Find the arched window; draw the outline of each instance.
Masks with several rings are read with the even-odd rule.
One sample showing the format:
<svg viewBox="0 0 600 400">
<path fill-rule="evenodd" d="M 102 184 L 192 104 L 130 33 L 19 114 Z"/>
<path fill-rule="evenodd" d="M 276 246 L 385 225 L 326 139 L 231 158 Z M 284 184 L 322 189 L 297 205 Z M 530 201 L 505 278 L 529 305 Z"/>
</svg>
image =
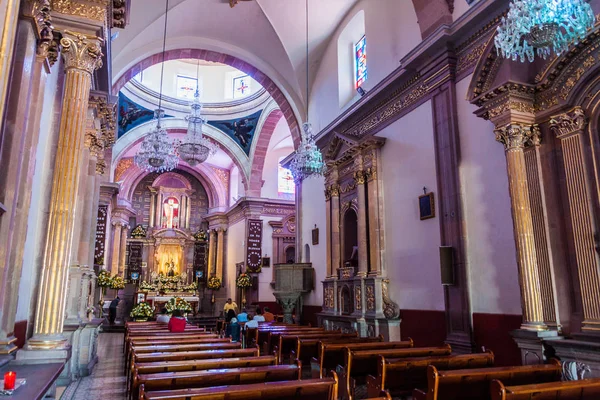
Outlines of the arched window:
<svg viewBox="0 0 600 400">
<path fill-rule="evenodd" d="M 282 166 L 281 163 L 284 157 L 280 157 L 278 164 L 278 198 L 292 199 L 294 198 L 295 190 L 295 185 L 293 177 L 290 170 Z"/>
<path fill-rule="evenodd" d="M 367 80 L 368 75 L 367 70 L 367 55 L 366 48 L 367 38 L 365 34 L 365 15 L 362 9 L 350 20 L 341 32 L 338 38 L 337 46 L 338 50 L 338 86 L 339 104 L 340 108 L 344 107 L 350 102 L 359 97 L 356 90 Z"/>
</svg>

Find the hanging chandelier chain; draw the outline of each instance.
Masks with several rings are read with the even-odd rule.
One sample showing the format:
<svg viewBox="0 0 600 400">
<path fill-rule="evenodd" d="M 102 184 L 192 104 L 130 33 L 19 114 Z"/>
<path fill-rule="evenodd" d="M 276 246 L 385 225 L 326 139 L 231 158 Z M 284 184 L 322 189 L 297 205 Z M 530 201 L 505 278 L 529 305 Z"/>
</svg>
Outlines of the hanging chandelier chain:
<svg viewBox="0 0 600 400">
<path fill-rule="evenodd" d="M 162 57 L 161 70 L 160 87 L 158 108 L 161 109 L 162 101 L 163 80 L 164 76 L 164 68 L 166 48 L 166 40 L 167 34 L 168 18 L 169 4 L 169 0 L 166 0 L 165 15 L 163 38 Z M 160 124 L 160 118 L 159 121 Z"/>
</svg>

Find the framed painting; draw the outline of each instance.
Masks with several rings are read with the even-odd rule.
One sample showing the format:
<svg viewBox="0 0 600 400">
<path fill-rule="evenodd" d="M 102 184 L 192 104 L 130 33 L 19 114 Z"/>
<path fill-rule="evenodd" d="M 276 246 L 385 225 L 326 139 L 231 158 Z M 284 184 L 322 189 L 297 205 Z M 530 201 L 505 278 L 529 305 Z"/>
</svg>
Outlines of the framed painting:
<svg viewBox="0 0 600 400">
<path fill-rule="evenodd" d="M 319 228 L 316 227 L 316 224 L 314 229 L 312 229 L 312 245 L 318 245 L 319 243 Z"/>
<path fill-rule="evenodd" d="M 262 267 L 269 268 L 270 266 L 270 257 L 263 257 L 262 260 Z"/>
<path fill-rule="evenodd" d="M 419 204 L 420 220 L 430 219 L 435 217 L 435 207 L 434 196 L 433 191 L 419 196 Z"/>
</svg>

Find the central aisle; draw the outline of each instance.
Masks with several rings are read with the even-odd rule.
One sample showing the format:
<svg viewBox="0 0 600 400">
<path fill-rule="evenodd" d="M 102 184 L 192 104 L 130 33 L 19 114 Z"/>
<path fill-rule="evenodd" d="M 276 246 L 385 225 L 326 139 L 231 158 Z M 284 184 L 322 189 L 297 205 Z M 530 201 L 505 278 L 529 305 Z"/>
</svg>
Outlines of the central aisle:
<svg viewBox="0 0 600 400">
<path fill-rule="evenodd" d="M 93 372 L 90 376 L 85 377 L 70 385 L 64 393 L 60 400 L 98 400 L 102 399 L 121 400 L 126 399 L 126 379 L 123 373 L 123 364 L 124 360 L 123 351 L 123 347 L 124 333 L 101 333 L 98 338 L 98 349 L 97 353 L 99 358 L 98 364 L 94 368 Z"/>
</svg>

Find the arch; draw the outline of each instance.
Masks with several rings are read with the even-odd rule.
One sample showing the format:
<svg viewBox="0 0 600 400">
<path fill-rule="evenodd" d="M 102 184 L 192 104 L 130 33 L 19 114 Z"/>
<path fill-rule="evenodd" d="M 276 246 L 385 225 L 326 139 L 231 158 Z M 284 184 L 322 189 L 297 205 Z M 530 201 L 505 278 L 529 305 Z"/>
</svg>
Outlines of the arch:
<svg viewBox="0 0 600 400">
<path fill-rule="evenodd" d="M 257 68 L 246 62 L 233 56 L 215 51 L 199 49 L 185 48 L 167 50 L 165 54 L 165 60 L 190 59 L 188 58 L 217 62 L 231 66 L 246 73 L 267 90 L 279 107 L 288 124 L 291 133 L 295 148 L 297 148 L 300 142 L 300 128 L 293 109 L 284 94 L 272 80 L 265 74 Z M 157 53 L 149 56 L 133 65 L 122 74 L 114 83 L 112 89 L 113 94 L 117 94 L 126 83 L 143 70 L 162 61 L 161 55 Z"/>
<path fill-rule="evenodd" d="M 257 139 L 252 159 L 248 188 L 246 192 L 247 196 L 254 197 L 260 197 L 261 195 L 263 170 L 269 144 L 273 133 L 279 121 L 283 116 L 281 109 L 275 109 L 267 116 Z"/>
<path fill-rule="evenodd" d="M 310 247 L 308 243 L 307 242 L 304 246 L 304 258 L 303 262 L 308 263 L 310 263 L 311 256 L 310 253 Z"/>
<path fill-rule="evenodd" d="M 160 175 L 153 181 L 152 186 L 157 187 L 162 186 L 167 184 L 171 187 L 176 187 L 173 186 L 174 182 L 179 183 L 181 188 L 191 189 L 192 187 L 191 183 L 188 179 L 181 175 L 177 173 L 172 172 L 168 172 Z M 170 180 L 172 182 L 166 182 Z"/>
<path fill-rule="evenodd" d="M 286 247 L 284 251 L 285 258 L 285 262 L 287 263 L 291 260 L 292 262 L 296 262 L 296 256 L 295 245 L 290 245 Z"/>
<path fill-rule="evenodd" d="M 358 246 L 358 217 L 357 212 L 351 207 L 344 212 L 343 217 L 343 253 L 344 261 L 351 259 L 354 247 Z"/>
</svg>

